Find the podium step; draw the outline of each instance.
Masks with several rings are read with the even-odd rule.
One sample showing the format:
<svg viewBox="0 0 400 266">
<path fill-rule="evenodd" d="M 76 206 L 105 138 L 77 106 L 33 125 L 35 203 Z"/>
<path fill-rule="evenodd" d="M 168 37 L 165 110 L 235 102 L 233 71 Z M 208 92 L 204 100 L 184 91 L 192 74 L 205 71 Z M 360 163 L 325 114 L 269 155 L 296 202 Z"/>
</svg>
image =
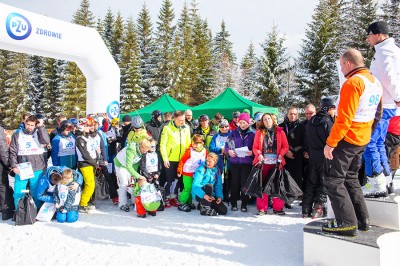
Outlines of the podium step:
<svg viewBox="0 0 400 266">
<path fill-rule="evenodd" d="M 381 265 L 380 253 L 380 249 L 377 242 L 380 237 L 384 235 L 389 235 L 395 232 L 400 235 L 400 233 L 395 230 L 372 225 L 371 228 L 368 232 L 358 231 L 356 237 L 348 237 L 338 236 L 322 232 L 321 227 L 328 219 L 323 219 L 311 222 L 306 225 L 303 230 L 304 242 L 304 265 L 348 265 L 355 266 L 360 265 L 367 266 L 371 265 L 372 266 Z M 389 244 L 391 245 L 396 244 L 397 246 L 399 242 L 397 242 Z M 390 261 L 391 257 L 386 259 Z"/>
<path fill-rule="evenodd" d="M 365 200 L 368 210 L 370 218 L 370 223 L 377 226 L 384 227 L 396 230 L 400 230 L 400 195 L 390 195 L 384 198 L 383 197 L 379 198 L 365 198 Z M 327 208 L 327 218 L 334 218 L 334 214 L 328 197 Z"/>
</svg>

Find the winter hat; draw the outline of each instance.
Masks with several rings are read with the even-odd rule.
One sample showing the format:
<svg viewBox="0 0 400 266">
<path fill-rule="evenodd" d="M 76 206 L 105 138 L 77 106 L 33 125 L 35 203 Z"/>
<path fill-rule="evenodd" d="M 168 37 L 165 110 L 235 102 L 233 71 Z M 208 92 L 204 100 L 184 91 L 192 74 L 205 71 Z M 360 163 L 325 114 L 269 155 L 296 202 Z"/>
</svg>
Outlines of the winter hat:
<svg viewBox="0 0 400 266">
<path fill-rule="evenodd" d="M 126 116 L 123 116 L 122 121 L 123 122 L 131 122 L 132 118 L 128 115 L 124 115 Z"/>
<path fill-rule="evenodd" d="M 200 116 L 198 120 L 200 121 L 198 122 L 207 121 L 209 120 L 209 117 L 205 114 L 204 114 Z"/>
<path fill-rule="evenodd" d="M 234 111 L 232 115 L 232 118 L 238 118 L 240 116 L 240 112 L 238 111 Z"/>
<path fill-rule="evenodd" d="M 375 22 L 372 22 L 374 23 L 370 24 L 366 31 L 367 31 L 367 35 L 376 34 L 389 34 L 389 31 L 387 23 L 383 21 L 379 21 Z"/>
<path fill-rule="evenodd" d="M 250 115 L 250 110 L 249 109 L 245 109 L 244 108 L 243 113 L 246 113 Z"/>
<path fill-rule="evenodd" d="M 262 115 L 263 117 L 263 113 L 261 112 L 257 112 L 254 116 L 254 121 L 257 122 L 261 121 Z"/>
<path fill-rule="evenodd" d="M 245 113 L 241 113 L 243 114 L 240 114 L 239 119 L 240 122 L 242 120 L 245 121 L 249 124 L 250 124 L 250 118 L 249 114 Z"/>
<path fill-rule="evenodd" d="M 222 119 L 219 124 L 220 128 L 221 127 L 229 126 L 229 122 L 225 119 Z"/>
</svg>

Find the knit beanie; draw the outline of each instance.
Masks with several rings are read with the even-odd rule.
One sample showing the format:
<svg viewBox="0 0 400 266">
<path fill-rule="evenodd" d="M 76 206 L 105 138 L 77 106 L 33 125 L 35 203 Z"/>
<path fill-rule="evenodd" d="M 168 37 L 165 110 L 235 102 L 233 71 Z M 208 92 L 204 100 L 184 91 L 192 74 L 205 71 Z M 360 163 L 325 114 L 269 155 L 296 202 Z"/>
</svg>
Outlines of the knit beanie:
<svg viewBox="0 0 400 266">
<path fill-rule="evenodd" d="M 250 123 L 250 118 L 249 114 L 245 113 L 241 113 L 243 114 L 240 114 L 239 119 L 239 121 L 243 120 L 247 122 L 249 125 Z"/>
</svg>

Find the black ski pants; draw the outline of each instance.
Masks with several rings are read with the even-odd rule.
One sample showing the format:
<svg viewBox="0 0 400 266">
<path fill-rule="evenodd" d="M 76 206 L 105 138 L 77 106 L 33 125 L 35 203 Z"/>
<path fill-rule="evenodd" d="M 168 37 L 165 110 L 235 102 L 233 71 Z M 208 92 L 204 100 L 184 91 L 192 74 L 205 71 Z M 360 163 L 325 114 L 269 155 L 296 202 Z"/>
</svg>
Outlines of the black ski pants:
<svg viewBox="0 0 400 266">
<path fill-rule="evenodd" d="M 213 209 L 219 214 L 222 215 L 226 215 L 227 213 L 227 207 L 223 204 L 222 200 L 220 203 L 216 203 L 216 199 L 215 199 L 211 202 L 208 201 L 203 198 L 196 196 L 196 201 L 200 202 L 201 205 L 205 206 L 209 206 Z M 212 184 L 208 184 L 204 186 L 203 185 L 202 189 L 208 196 L 212 196 L 213 192 L 213 188 Z"/>
<path fill-rule="evenodd" d="M 237 206 L 237 200 L 241 200 L 242 207 L 243 207 L 247 206 L 249 198 L 248 196 L 244 194 L 241 190 L 244 185 L 246 184 L 247 180 L 252 168 L 252 164 L 231 164 L 231 171 L 232 175 L 231 182 L 231 203 L 233 206 Z"/>
<path fill-rule="evenodd" d="M 366 146 L 357 146 L 341 140 L 333 151 L 333 159 L 331 160 L 326 159 L 324 166 L 324 185 L 327 191 L 337 222 L 344 225 L 357 225 L 357 221 L 369 218 L 368 211 L 364 199 L 360 184 L 358 180 L 358 172 L 361 165 L 361 158 Z"/>
</svg>

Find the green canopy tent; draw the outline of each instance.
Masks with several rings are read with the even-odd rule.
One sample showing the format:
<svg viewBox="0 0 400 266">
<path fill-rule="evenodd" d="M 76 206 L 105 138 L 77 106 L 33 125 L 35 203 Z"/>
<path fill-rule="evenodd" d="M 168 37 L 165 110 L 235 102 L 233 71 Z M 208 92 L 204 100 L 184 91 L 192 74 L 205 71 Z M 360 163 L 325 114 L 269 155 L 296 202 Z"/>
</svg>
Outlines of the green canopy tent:
<svg viewBox="0 0 400 266">
<path fill-rule="evenodd" d="M 203 114 L 206 114 L 212 119 L 214 115 L 218 112 L 222 114 L 226 118 L 229 120 L 232 118 L 232 113 L 235 111 L 243 112 L 244 109 L 248 109 L 250 111 L 250 115 L 253 116 L 255 112 L 272 113 L 278 115 L 278 108 L 266 106 L 259 104 L 245 98 L 231 88 L 227 88 L 219 95 L 215 98 L 207 102 L 197 106 L 191 109 L 193 112 L 193 117 L 198 117 Z"/>
<path fill-rule="evenodd" d="M 121 119 L 124 115 L 129 115 L 132 117 L 139 114 L 145 123 L 151 119 L 151 113 L 155 110 L 159 110 L 164 113 L 167 112 L 173 112 L 177 110 L 181 110 L 184 111 L 188 109 L 190 109 L 190 107 L 184 104 L 183 104 L 171 97 L 167 94 L 163 94 L 162 96 L 155 101 L 149 105 L 143 108 L 142 108 L 130 113 L 120 115 Z"/>
</svg>

